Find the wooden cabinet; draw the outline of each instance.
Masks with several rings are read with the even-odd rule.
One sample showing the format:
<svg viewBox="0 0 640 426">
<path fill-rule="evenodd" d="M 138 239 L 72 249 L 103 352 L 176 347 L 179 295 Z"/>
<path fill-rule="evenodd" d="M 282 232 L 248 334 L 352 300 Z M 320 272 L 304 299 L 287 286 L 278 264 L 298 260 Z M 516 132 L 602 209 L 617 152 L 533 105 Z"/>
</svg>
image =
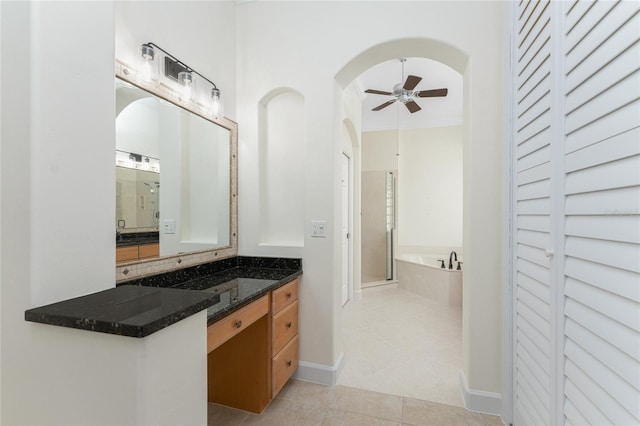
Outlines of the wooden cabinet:
<svg viewBox="0 0 640 426">
<path fill-rule="evenodd" d="M 116 247 L 116 261 L 117 263 L 144 259 L 158 257 L 159 255 L 159 243 L 150 243 L 152 244 L 133 245 L 121 247 Z"/>
<path fill-rule="evenodd" d="M 272 295 L 272 356 L 272 397 L 276 396 L 297 368 L 298 364 L 298 281 L 297 279 L 274 291 Z"/>
<path fill-rule="evenodd" d="M 159 256 L 159 243 L 153 243 L 151 244 L 138 245 L 139 256 L 139 259 L 143 259 L 157 257 Z"/>
<path fill-rule="evenodd" d="M 281 389 L 298 367 L 298 278 L 290 282 L 235 312 L 208 326 L 207 333 L 208 363 L 208 401 L 257 413 L 261 413 Z"/>
<path fill-rule="evenodd" d="M 116 262 L 122 262 L 135 260 L 139 260 L 138 253 L 138 246 L 137 245 L 133 246 L 129 246 L 121 247 L 116 248 Z"/>
</svg>

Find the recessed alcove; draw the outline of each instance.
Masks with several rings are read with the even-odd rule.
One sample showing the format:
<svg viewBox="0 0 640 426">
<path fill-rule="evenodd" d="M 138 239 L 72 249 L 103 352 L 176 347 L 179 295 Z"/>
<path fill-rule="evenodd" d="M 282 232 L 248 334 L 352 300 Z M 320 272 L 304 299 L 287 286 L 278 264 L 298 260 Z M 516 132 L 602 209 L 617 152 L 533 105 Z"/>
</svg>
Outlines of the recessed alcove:
<svg viewBox="0 0 640 426">
<path fill-rule="evenodd" d="M 272 91 L 260 101 L 259 175 L 260 179 L 260 243 L 265 245 L 304 246 L 304 211 L 305 179 L 304 163 L 291 160 L 306 157 L 306 129 L 305 100 L 302 94 L 292 89 L 284 88 Z"/>
</svg>

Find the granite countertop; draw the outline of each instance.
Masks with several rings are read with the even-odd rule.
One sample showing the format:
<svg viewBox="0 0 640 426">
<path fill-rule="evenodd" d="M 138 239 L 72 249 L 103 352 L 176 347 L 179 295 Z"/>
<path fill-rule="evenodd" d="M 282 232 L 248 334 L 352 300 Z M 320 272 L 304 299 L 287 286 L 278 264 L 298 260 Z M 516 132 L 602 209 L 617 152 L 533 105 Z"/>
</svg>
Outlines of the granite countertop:
<svg viewBox="0 0 640 426">
<path fill-rule="evenodd" d="M 220 295 L 214 293 L 166 288 L 157 288 L 126 285 L 32 309 L 25 311 L 25 320 L 35 322 L 132 337 L 144 337 L 149 335 L 213 305 L 220 302 Z"/>
<path fill-rule="evenodd" d="M 159 241 L 159 232 L 133 232 L 129 233 L 117 233 L 116 238 L 116 247 L 122 247 L 134 245 L 138 245 L 158 243 Z"/>
<path fill-rule="evenodd" d="M 302 259 L 250 257 L 237 256 L 231 258 L 120 283 L 114 288 L 25 311 L 25 319 L 28 321 L 132 337 L 145 337 L 207 308 L 207 323 L 214 322 L 298 277 L 302 274 Z"/>
<path fill-rule="evenodd" d="M 253 268 L 246 268 L 238 267 L 215 274 L 198 278 L 180 284 L 172 288 L 196 290 L 220 296 L 220 301 L 207 309 L 207 322 L 212 323 L 259 298 L 271 291 L 291 281 L 301 274 L 300 270 Z"/>
<path fill-rule="evenodd" d="M 191 290 L 220 295 L 220 301 L 209 307 L 207 314 L 209 324 L 216 321 L 259 298 L 271 291 L 289 282 L 302 274 L 302 260 L 294 258 L 278 258 L 239 256 L 231 258 L 157 275 L 136 279 L 123 283 L 136 285 Z"/>
</svg>

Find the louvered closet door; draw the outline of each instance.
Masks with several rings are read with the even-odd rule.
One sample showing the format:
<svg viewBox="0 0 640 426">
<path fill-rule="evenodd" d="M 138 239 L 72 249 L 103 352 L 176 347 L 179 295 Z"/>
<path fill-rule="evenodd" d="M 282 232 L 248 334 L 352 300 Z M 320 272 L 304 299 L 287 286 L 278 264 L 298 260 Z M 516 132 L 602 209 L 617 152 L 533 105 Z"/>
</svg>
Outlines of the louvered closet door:
<svg viewBox="0 0 640 426">
<path fill-rule="evenodd" d="M 640 0 L 616 1 L 520 2 L 516 7 L 514 39 L 515 91 L 513 180 L 514 184 L 514 298 L 513 423 L 517 425 L 546 425 L 551 424 L 640 425 Z"/>
<path fill-rule="evenodd" d="M 640 1 L 603 1 L 598 2 L 577 2 L 566 7 L 565 76 L 565 197 L 564 333 L 564 420 L 566 424 L 640 425 L 640 84 Z"/>
<path fill-rule="evenodd" d="M 516 256 L 514 260 L 515 275 L 514 326 L 514 422 L 519 425 L 550 425 L 550 392 L 552 376 L 551 362 L 552 352 L 551 278 L 552 274 L 550 258 L 545 255 L 545 250 L 551 247 L 552 232 L 551 225 L 551 123 L 552 119 L 551 100 L 551 44 L 550 3 L 546 1 L 523 1 L 517 6 L 516 45 L 515 142 L 514 152 L 515 186 L 515 236 Z"/>
</svg>

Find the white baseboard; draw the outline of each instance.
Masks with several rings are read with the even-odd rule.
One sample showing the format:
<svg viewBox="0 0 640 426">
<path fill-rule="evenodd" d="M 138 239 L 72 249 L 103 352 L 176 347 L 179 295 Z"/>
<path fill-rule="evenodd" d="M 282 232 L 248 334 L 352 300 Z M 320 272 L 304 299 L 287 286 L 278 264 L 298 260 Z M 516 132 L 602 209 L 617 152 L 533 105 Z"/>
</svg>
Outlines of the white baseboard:
<svg viewBox="0 0 640 426">
<path fill-rule="evenodd" d="M 344 366 L 344 353 L 341 353 L 335 365 L 331 366 L 301 361 L 299 362 L 297 371 L 294 373 L 293 378 L 299 380 L 325 385 L 330 386 L 334 386 L 337 384 L 339 376 Z"/>
<path fill-rule="evenodd" d="M 471 411 L 494 415 L 501 416 L 502 404 L 502 398 L 500 393 L 489 392 L 469 389 L 467 381 L 463 370 L 460 370 L 460 386 L 464 403 L 466 408 Z"/>
</svg>

